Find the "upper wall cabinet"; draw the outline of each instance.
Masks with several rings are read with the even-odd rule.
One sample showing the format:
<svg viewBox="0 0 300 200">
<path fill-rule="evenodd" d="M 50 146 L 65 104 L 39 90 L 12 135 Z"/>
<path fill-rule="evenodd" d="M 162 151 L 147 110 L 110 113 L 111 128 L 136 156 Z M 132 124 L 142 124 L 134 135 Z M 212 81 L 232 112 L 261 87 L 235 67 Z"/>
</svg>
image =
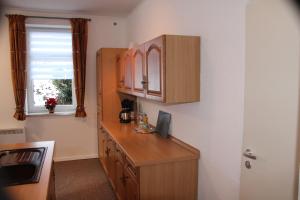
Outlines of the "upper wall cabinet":
<svg viewBox="0 0 300 200">
<path fill-rule="evenodd" d="M 126 55 L 132 58 L 126 60 L 124 56 L 123 62 L 128 72 L 128 80 L 130 76 L 129 70 L 131 70 L 131 89 L 119 88 L 119 91 L 125 93 L 147 98 L 165 103 L 184 103 L 200 101 L 200 37 L 196 36 L 163 35 L 145 43 L 134 49 L 129 50 Z M 125 73 L 125 81 L 126 79 L 126 71 Z M 130 59 L 131 64 L 128 63 Z"/>
</svg>

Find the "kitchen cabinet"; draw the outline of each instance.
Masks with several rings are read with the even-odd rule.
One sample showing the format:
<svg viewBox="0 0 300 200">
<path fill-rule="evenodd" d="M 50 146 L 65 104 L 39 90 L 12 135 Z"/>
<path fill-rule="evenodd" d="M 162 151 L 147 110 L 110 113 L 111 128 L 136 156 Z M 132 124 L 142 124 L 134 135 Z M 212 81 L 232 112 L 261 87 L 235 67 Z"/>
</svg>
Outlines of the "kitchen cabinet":
<svg viewBox="0 0 300 200">
<path fill-rule="evenodd" d="M 97 64 L 96 68 L 97 92 L 97 126 L 99 131 L 101 127 L 101 121 L 105 119 L 107 120 L 118 121 L 119 119 L 119 113 L 121 109 L 120 106 L 121 102 L 120 101 L 120 97 L 117 93 L 118 83 L 117 70 L 118 72 L 118 60 L 122 59 L 121 56 L 125 53 L 127 49 L 119 48 L 102 48 L 97 51 Z"/>
<path fill-rule="evenodd" d="M 99 157 L 104 164 L 104 169 L 107 173 L 108 168 L 106 168 L 111 162 L 111 151 L 108 155 L 107 149 L 112 148 L 112 144 L 107 142 L 107 133 L 102 129 L 101 122 L 103 120 L 119 121 L 118 115 L 121 109 L 120 106 L 120 98 L 116 91 L 118 87 L 118 80 L 121 77 L 117 77 L 117 74 L 121 74 L 118 67 L 121 61 L 121 57 L 127 49 L 117 48 L 102 48 L 97 51 L 96 64 L 97 95 L 97 121 L 98 143 L 98 147 Z"/>
<path fill-rule="evenodd" d="M 131 68 L 128 66 L 133 66 L 132 82 L 133 82 L 133 90 L 118 90 L 121 92 L 131 94 L 149 99 L 171 104 L 174 103 L 187 103 L 200 101 L 200 37 L 196 36 L 163 35 L 140 45 L 138 48 L 129 50 L 126 56 L 133 58 L 131 59 L 132 65 L 129 64 L 129 57 L 126 61 L 128 70 Z M 130 74 L 128 71 L 127 82 L 130 84 L 129 78 Z"/>
<path fill-rule="evenodd" d="M 197 196 L 198 163 L 199 155 L 199 151 L 175 138 L 167 139 L 154 135 L 135 134 L 134 129 L 134 124 L 128 124 L 126 125 L 115 122 L 109 122 L 103 121 L 102 124 L 103 129 L 108 135 L 107 139 L 108 143 L 112 142 L 113 154 L 114 162 L 108 163 L 101 162 L 104 167 L 108 169 L 106 172 L 119 200 L 146 200 L 154 199 L 161 200 L 170 199 L 179 200 L 183 199 L 196 200 Z"/>
<path fill-rule="evenodd" d="M 55 189 L 55 180 L 54 165 L 53 158 L 55 146 L 55 141 L 43 141 L 41 142 L 30 142 L 26 143 L 6 144 L 0 144 L 0 151 L 5 151 L 21 149 L 46 148 L 44 159 L 41 165 L 41 170 L 39 176 L 39 181 L 35 183 L 14 185 L 7 187 L 5 187 L 5 191 L 9 194 L 10 199 L 19 200 L 56 200 Z M 24 168 L 22 168 L 26 171 L 22 173 L 30 172 Z M 19 174 L 13 174 L 17 176 L 21 174 Z M 0 197 L 1 200 L 3 199 Z"/>
</svg>

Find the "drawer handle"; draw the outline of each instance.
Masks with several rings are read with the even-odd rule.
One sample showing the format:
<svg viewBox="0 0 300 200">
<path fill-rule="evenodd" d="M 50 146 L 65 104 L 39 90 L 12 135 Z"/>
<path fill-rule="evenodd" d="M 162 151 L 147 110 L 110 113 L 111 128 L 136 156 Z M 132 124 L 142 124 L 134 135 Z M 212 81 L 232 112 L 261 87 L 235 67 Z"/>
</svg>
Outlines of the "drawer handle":
<svg viewBox="0 0 300 200">
<path fill-rule="evenodd" d="M 119 179 L 123 182 L 124 186 L 126 184 L 126 180 L 130 177 L 126 176 L 123 176 Z"/>
<path fill-rule="evenodd" d="M 105 152 L 107 156 L 109 156 L 110 150 L 109 148 L 106 148 Z"/>
</svg>

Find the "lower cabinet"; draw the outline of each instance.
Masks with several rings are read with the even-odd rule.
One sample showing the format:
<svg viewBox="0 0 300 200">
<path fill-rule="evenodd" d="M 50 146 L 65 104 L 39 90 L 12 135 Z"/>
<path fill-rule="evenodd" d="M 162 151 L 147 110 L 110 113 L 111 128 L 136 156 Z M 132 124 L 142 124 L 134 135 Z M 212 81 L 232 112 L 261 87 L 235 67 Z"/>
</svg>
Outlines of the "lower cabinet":
<svg viewBox="0 0 300 200">
<path fill-rule="evenodd" d="M 105 131 L 99 132 L 99 133 L 100 141 L 104 147 L 104 153 L 99 152 L 100 156 L 100 160 L 107 174 L 108 178 L 112 185 L 113 189 L 114 189 L 119 200 L 139 200 L 138 189 L 139 185 L 138 184 L 137 169 L 130 164 L 126 158 L 126 156 L 113 140 L 110 137 Z M 99 150 L 102 151 L 102 146 L 101 148 L 99 144 Z"/>
<path fill-rule="evenodd" d="M 198 158 L 189 159 L 176 161 L 160 162 L 137 166 L 132 163 L 134 163 L 127 154 L 125 149 L 121 148 L 117 142 L 113 139 L 109 133 L 103 130 L 99 132 L 99 141 L 103 146 L 99 145 L 99 151 L 104 151 L 103 153 L 99 152 L 101 163 L 110 182 L 114 190 L 118 200 L 154 200 L 152 199 L 161 200 L 197 200 L 197 195 L 198 163 Z"/>
</svg>

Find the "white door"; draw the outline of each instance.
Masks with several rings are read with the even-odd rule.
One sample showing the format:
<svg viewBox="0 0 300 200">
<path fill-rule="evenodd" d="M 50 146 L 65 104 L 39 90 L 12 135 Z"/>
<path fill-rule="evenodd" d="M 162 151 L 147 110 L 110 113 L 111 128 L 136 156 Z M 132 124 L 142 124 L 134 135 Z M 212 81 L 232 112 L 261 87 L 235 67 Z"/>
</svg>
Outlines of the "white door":
<svg viewBox="0 0 300 200">
<path fill-rule="evenodd" d="M 299 81 L 299 61 L 300 49 L 298 26 L 300 23 L 296 21 L 288 5 L 282 0 L 249 0 L 246 12 L 246 71 L 245 102 L 244 127 L 243 152 L 241 170 L 241 177 L 240 200 L 291 200 L 296 199 L 297 193 L 297 180 L 296 143 L 298 130 Z"/>
</svg>

